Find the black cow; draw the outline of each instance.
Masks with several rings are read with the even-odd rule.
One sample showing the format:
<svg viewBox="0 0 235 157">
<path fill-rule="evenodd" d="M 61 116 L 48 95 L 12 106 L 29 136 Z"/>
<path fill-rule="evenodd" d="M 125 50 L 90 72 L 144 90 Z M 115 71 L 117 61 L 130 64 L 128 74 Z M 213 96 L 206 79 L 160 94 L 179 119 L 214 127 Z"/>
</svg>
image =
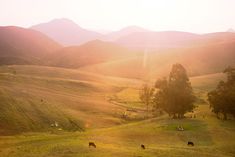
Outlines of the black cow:
<svg viewBox="0 0 235 157">
<path fill-rule="evenodd" d="M 194 143 L 190 141 L 188 141 L 188 146 L 194 146 Z"/>
<path fill-rule="evenodd" d="M 141 144 L 141 148 L 144 149 L 145 149 L 145 145 Z"/>
<path fill-rule="evenodd" d="M 96 144 L 93 142 L 89 142 L 89 147 L 93 147 L 96 148 Z"/>
</svg>

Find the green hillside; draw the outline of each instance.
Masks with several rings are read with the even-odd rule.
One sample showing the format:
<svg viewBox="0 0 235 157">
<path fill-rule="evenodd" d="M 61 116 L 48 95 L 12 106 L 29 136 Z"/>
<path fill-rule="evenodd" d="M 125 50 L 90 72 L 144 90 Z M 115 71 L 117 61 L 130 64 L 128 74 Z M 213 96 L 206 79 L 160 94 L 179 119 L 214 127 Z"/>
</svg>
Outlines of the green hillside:
<svg viewBox="0 0 235 157">
<path fill-rule="evenodd" d="M 0 156 L 18 157 L 22 156 L 37 157 L 48 157 L 55 156 L 62 157 L 66 156 L 70 157 L 83 156 L 148 156 L 171 156 L 175 157 L 184 156 L 228 157 L 233 156 L 235 144 L 235 125 L 234 120 L 223 121 L 217 119 L 210 109 L 206 101 L 206 95 L 207 91 L 213 89 L 219 80 L 224 78 L 224 74 L 214 74 L 190 78 L 195 92 L 198 97 L 201 101 L 197 101 L 197 107 L 194 113 L 187 113 L 185 119 L 179 120 L 170 119 L 167 115 L 163 115 L 156 118 L 145 119 L 145 107 L 140 102 L 138 98 L 139 89 L 142 83 L 137 80 L 104 76 L 85 72 L 77 70 L 40 66 L 22 66 L 1 66 L 0 71 L 0 148 Z M 88 143 L 92 141 L 97 145 L 97 148 L 89 148 Z M 177 131 L 178 124 L 184 126 L 184 131 Z M 194 147 L 187 146 L 187 141 L 193 141 L 195 145 Z M 142 143 L 147 147 L 144 151 L 139 147 Z M 194 114 L 197 118 L 189 118 Z M 51 125 L 57 123 L 57 127 Z"/>
<path fill-rule="evenodd" d="M 23 156 L 46 156 L 44 157 L 56 156 L 60 157 L 65 156 L 69 156 L 73 157 L 82 155 L 85 156 L 95 156 L 100 157 L 117 156 L 157 156 L 161 157 L 168 156 L 177 157 L 182 156 L 190 156 L 194 157 L 198 156 L 209 157 L 229 157 L 234 156 L 235 150 L 234 151 L 235 143 L 235 129 L 234 121 L 230 121 L 224 122 L 217 119 L 212 115 L 208 114 L 204 120 L 200 115 L 196 119 L 173 120 L 163 116 L 155 119 L 146 120 L 141 122 L 137 122 L 107 129 L 97 129 L 81 133 L 60 133 L 59 135 L 51 134 L 24 134 L 13 137 L 1 137 L 0 144 L 0 148 L 4 148 L 0 152 L 0 156 L 10 156 L 14 157 Z M 209 109 L 208 106 L 203 105 L 197 109 L 197 112 L 208 113 Z M 87 143 L 91 141 L 95 142 L 97 148 L 89 148 Z M 185 129 L 185 131 L 177 131 L 176 128 L 180 123 Z M 187 146 L 187 141 L 193 141 L 195 144 L 194 148 Z M 145 144 L 146 148 L 145 150 L 140 149 L 140 144 Z"/>
<path fill-rule="evenodd" d="M 106 96 L 113 92 L 118 91 L 131 81 L 127 79 L 121 79 L 109 77 L 104 77 L 97 75 L 88 74 L 74 70 L 47 67 L 33 66 L 2 66 L 0 69 L 0 109 L 1 113 L 0 118 L 0 134 L 13 134 L 27 131 L 34 131 L 34 132 L 55 130 L 60 128 L 64 130 L 82 130 L 92 128 L 112 126 L 122 123 L 121 119 L 116 116 L 115 112 L 121 108 L 106 101 Z M 55 123 L 55 122 L 60 123 L 57 129 L 50 126 Z M 138 83 L 131 82 L 133 87 Z M 118 83 L 116 82 L 123 82 L 123 84 Z"/>
<path fill-rule="evenodd" d="M 60 123 L 60 128 L 67 130 L 80 130 L 92 128 L 112 126 L 126 122 L 120 116 L 127 108 L 134 107 L 145 109 L 138 99 L 138 90 L 142 83 L 137 80 L 104 76 L 96 74 L 88 73 L 82 71 L 59 68 L 40 66 L 1 66 L 0 71 L 0 85 L 1 111 L 0 122 L 1 128 L 0 130 L 1 134 L 13 134 L 27 131 L 48 131 L 56 129 L 50 126 L 56 122 Z M 208 90 L 214 89 L 219 80 L 224 79 L 224 74 L 213 74 L 196 77 L 192 77 L 191 80 L 196 93 L 201 99 L 205 99 Z M 118 105 L 113 102 L 113 100 L 125 105 Z M 143 117 L 141 114 L 134 115 L 138 118 Z"/>
</svg>

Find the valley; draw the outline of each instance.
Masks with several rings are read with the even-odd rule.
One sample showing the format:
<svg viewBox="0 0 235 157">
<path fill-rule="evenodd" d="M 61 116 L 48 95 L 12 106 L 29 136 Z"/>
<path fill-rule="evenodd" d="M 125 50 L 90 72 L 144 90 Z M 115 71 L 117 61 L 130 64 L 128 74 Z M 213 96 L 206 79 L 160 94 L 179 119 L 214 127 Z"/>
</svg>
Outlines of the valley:
<svg viewBox="0 0 235 157">
<path fill-rule="evenodd" d="M 231 83 L 235 75 L 232 72 L 235 65 L 235 32 L 218 32 L 201 34 L 179 31 L 154 31 L 136 26 L 129 26 L 104 35 L 81 27 L 71 20 L 63 18 L 39 24 L 26 28 L 15 26 L 0 26 L 0 157 L 7 157 L 106 157 L 110 156 L 115 157 L 125 156 L 138 157 L 166 156 L 179 157 L 189 156 L 194 157 L 202 156 L 209 157 L 229 157 L 235 155 L 235 123 L 234 116 L 229 112 L 227 120 L 223 119 L 223 113 L 213 110 L 210 101 L 218 102 L 208 98 L 208 93 L 215 89 L 219 92 L 228 83 Z M 189 100 L 192 110 L 188 109 L 182 113 L 172 111 L 168 104 L 178 104 L 172 108 L 179 108 Z M 151 95 L 148 104 L 140 97 L 143 85 L 151 88 L 146 93 Z M 233 107 L 234 94 L 233 89 L 226 91 L 230 99 L 226 100 L 232 107 L 225 111 L 235 111 Z M 161 96 L 156 94 L 161 92 L 165 95 L 175 93 L 184 96 L 179 104 L 175 103 L 181 98 L 171 95 L 161 102 Z M 158 86 L 163 88 L 158 88 L 156 82 L 159 78 L 163 80 Z M 172 86 L 176 80 L 183 84 Z M 192 94 L 193 101 L 186 98 Z M 160 103 L 170 108 L 161 108 Z M 180 69 L 172 70 L 175 65 Z M 182 92 L 181 88 L 186 90 Z"/>
</svg>

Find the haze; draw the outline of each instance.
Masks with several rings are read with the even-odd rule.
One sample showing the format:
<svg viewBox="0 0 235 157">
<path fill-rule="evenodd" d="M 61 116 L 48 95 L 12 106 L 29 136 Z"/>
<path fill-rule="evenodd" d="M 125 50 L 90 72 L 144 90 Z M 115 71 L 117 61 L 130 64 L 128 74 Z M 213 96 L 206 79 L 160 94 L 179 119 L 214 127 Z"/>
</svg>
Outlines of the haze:
<svg viewBox="0 0 235 157">
<path fill-rule="evenodd" d="M 68 18 L 74 21 L 83 27 L 95 30 L 100 30 L 104 31 L 111 30 L 117 30 L 129 25 L 137 25 L 149 29 L 157 31 L 168 30 L 174 30 L 198 33 L 225 31 L 230 28 L 235 28 L 235 15 L 234 11 L 235 1 L 229 0 L 152 0 L 74 0 L 49 0 L 51 1 L 43 0 L 39 1 L 27 0 L 0 0 L 0 25 L 15 25 L 25 27 L 29 27 L 32 25 L 43 22 L 56 18 Z"/>
</svg>

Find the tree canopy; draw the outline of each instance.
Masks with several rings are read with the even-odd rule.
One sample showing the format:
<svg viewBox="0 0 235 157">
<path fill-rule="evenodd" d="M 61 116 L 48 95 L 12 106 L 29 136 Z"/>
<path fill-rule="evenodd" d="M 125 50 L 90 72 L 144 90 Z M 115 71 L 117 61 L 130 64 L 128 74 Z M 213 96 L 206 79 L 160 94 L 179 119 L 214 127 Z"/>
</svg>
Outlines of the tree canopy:
<svg viewBox="0 0 235 157">
<path fill-rule="evenodd" d="M 174 64 L 170 73 L 168 81 L 166 78 L 160 79 L 156 81 L 155 86 L 158 90 L 155 95 L 154 100 L 155 108 L 161 108 L 171 116 L 180 118 L 184 118 L 183 117 L 185 113 L 193 110 L 195 106 L 194 107 L 195 96 L 193 95 L 193 91 L 188 77 L 185 68 L 180 64 Z"/>
<path fill-rule="evenodd" d="M 224 116 L 225 121 L 227 118 L 227 114 L 233 114 L 231 115 L 235 116 L 235 69 L 231 67 L 229 67 L 225 69 L 224 72 L 227 76 L 227 80 L 225 81 L 220 81 L 217 86 L 215 90 L 210 91 L 208 94 L 208 100 L 212 109 L 213 112 L 217 114 L 222 113 Z"/>
</svg>

